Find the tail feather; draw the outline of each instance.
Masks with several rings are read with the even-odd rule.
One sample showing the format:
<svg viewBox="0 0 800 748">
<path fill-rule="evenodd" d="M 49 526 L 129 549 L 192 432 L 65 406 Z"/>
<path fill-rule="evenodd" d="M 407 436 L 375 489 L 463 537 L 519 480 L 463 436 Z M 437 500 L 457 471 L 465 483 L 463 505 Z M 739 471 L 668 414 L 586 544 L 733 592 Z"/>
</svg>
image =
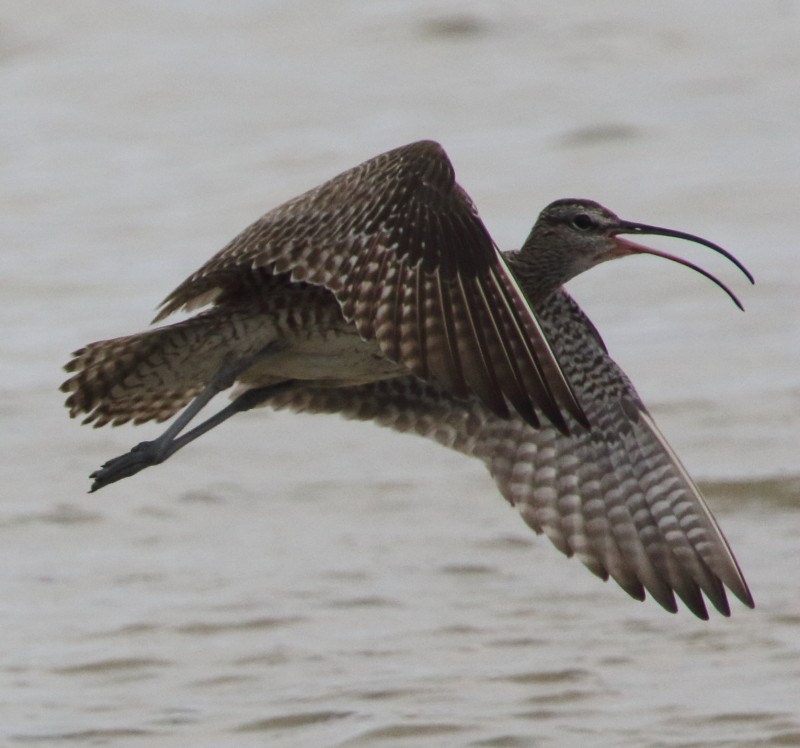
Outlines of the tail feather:
<svg viewBox="0 0 800 748">
<path fill-rule="evenodd" d="M 133 421 L 136 425 L 148 421 L 163 421 L 174 415 L 202 390 L 229 357 L 247 355 L 266 344 L 271 333 L 268 325 L 260 325 L 259 334 L 242 336 L 242 324 L 252 327 L 253 315 L 211 311 L 175 324 L 128 336 L 92 343 L 76 351 L 64 368 L 74 374 L 61 385 L 61 391 L 69 394 L 65 402 L 71 417 L 85 416 L 83 422 L 99 427 L 107 424 L 118 425 Z"/>
<path fill-rule="evenodd" d="M 195 386 L 181 391 L 175 390 L 165 392 L 147 399 L 139 397 L 127 398 L 120 400 L 104 400 L 98 403 L 92 411 L 82 419 L 82 423 L 98 428 L 109 424 L 115 426 L 122 425 L 129 422 L 138 425 L 149 421 L 160 422 L 167 420 L 181 410 L 195 397 L 203 390 L 202 386 Z"/>
</svg>

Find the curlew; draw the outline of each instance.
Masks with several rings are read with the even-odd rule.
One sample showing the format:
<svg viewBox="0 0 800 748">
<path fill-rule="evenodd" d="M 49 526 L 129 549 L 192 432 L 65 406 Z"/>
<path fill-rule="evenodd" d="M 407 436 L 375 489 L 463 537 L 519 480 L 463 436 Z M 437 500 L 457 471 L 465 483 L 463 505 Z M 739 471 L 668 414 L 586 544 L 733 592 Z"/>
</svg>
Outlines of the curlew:
<svg viewBox="0 0 800 748">
<path fill-rule="evenodd" d="M 677 610 L 676 595 L 699 617 L 708 618 L 703 595 L 725 616 L 730 613 L 725 587 L 750 608 L 754 602 L 727 542 L 695 484 L 657 428 L 629 380 L 610 357 L 594 326 L 562 287 L 568 280 L 604 261 L 632 254 L 652 254 L 686 265 L 716 283 L 741 307 L 739 300 L 721 281 L 692 263 L 632 241 L 620 235 L 662 235 L 699 243 L 727 257 L 753 282 L 747 270 L 720 246 L 691 234 L 623 220 L 592 200 L 561 199 L 545 207 L 520 250 L 502 253 L 495 246 L 441 146 L 425 140 L 381 154 L 263 215 L 165 298 L 155 322 L 178 310 L 206 309 L 184 321 L 129 336 L 88 344 L 65 367 L 74 374 L 62 385 L 71 414 L 97 426 L 167 420 L 183 409 L 161 436 L 109 461 L 92 474 L 94 491 L 157 463 L 237 413 L 262 405 L 312 412 L 333 412 L 431 438 L 485 462 L 502 493 L 536 532 L 543 533 L 565 554 L 577 556 L 596 576 L 615 579 L 626 592 L 641 601 L 647 592 L 670 612 Z M 193 428 L 186 428 L 216 394 L 235 385 L 231 403 Z"/>
</svg>

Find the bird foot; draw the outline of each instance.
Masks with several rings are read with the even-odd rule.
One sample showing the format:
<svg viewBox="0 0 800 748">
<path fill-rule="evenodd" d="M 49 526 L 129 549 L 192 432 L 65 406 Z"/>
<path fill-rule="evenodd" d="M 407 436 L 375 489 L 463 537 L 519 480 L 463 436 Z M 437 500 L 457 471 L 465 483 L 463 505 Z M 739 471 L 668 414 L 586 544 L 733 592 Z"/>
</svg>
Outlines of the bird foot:
<svg viewBox="0 0 800 748">
<path fill-rule="evenodd" d="M 165 459 L 159 440 L 140 442 L 128 452 L 106 462 L 89 476 L 93 481 L 90 492 L 93 492 L 105 486 L 131 476 L 150 466 L 158 464 Z"/>
</svg>

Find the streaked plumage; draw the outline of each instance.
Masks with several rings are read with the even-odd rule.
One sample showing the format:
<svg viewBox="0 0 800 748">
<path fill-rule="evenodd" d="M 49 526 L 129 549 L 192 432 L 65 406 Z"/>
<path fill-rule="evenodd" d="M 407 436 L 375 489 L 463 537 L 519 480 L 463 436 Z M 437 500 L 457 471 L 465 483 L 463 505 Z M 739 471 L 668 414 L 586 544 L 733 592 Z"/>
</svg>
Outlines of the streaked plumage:
<svg viewBox="0 0 800 748">
<path fill-rule="evenodd" d="M 535 430 L 518 417 L 498 418 L 476 398 L 458 399 L 442 387 L 409 377 L 332 390 L 297 388 L 271 398 L 269 406 L 311 413 L 339 413 L 348 418 L 373 422 L 398 431 L 418 434 L 485 462 L 501 493 L 537 533 L 544 533 L 561 552 L 579 558 L 597 577 L 615 579 L 633 598 L 644 599 L 645 589 L 669 612 L 677 610 L 673 590 L 698 617 L 707 618 L 701 590 L 722 614 L 730 614 L 723 584 L 748 607 L 754 602 L 728 545 L 698 489 L 653 422 L 630 381 L 612 359 L 590 321 L 565 291 L 559 290 L 534 308 L 593 426 L 588 431 L 575 427 L 568 436 L 548 425 Z"/>
<path fill-rule="evenodd" d="M 555 424 L 561 424 L 561 407 L 583 421 L 583 416 L 536 321 L 466 192 L 455 182 L 454 168 L 439 144 L 423 140 L 377 156 L 273 210 L 254 223 L 167 297 L 155 322 L 180 309 L 191 310 L 212 301 L 221 305 L 237 300 L 245 283 L 260 283 L 263 277 L 285 274 L 290 282 L 304 281 L 330 290 L 341 306 L 341 312 L 364 340 L 376 342 L 384 356 L 424 379 L 435 379 L 460 396 L 475 392 L 498 414 L 508 415 L 507 399 L 531 424 L 538 425 L 537 407 Z"/>
<path fill-rule="evenodd" d="M 629 381 L 608 355 L 592 324 L 559 286 L 605 259 L 642 252 L 678 259 L 617 237 L 620 233 L 662 234 L 699 242 L 727 256 L 750 278 L 741 264 L 718 246 L 696 236 L 625 221 L 591 200 L 559 200 L 544 209 L 521 251 L 499 254 L 465 192 L 455 183 L 451 164 L 439 145 L 425 140 L 380 155 L 264 215 L 166 297 L 156 321 L 177 310 L 208 309 L 185 321 L 126 337 L 93 343 L 76 352 L 66 369 L 75 373 L 62 385 L 72 417 L 81 414 L 96 426 L 167 419 L 188 405 L 162 436 L 110 461 L 93 474 L 94 490 L 156 464 L 233 414 L 263 404 L 317 412 L 335 412 L 425 436 L 486 462 L 502 493 L 537 532 L 544 532 L 562 552 L 579 557 L 598 577 L 612 577 L 634 597 L 642 599 L 646 590 L 668 610 L 675 610 L 675 592 L 697 616 L 707 617 L 701 591 L 724 615 L 729 613 L 724 585 L 748 606 L 753 601 L 727 544 L 694 484 L 658 431 Z M 233 403 L 189 431 L 183 430 L 214 395 L 236 383 Z M 727 287 L 703 270 L 689 265 L 713 280 L 740 304 Z"/>
</svg>

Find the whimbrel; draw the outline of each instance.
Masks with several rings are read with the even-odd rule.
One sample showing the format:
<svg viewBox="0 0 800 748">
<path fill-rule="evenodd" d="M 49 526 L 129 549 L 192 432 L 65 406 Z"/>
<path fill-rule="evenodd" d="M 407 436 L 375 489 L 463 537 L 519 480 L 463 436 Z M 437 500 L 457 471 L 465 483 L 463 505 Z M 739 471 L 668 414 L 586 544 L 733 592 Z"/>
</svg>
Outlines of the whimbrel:
<svg viewBox="0 0 800 748">
<path fill-rule="evenodd" d="M 486 462 L 501 491 L 534 530 L 545 533 L 562 552 L 579 557 L 598 577 L 612 577 L 632 596 L 643 600 L 646 591 L 668 610 L 676 610 L 675 593 L 698 616 L 707 617 L 703 593 L 722 614 L 730 614 L 724 586 L 748 606 L 754 602 L 725 539 L 697 489 L 656 426 L 627 378 L 611 359 L 593 325 L 561 287 L 567 280 L 603 261 L 633 253 L 652 253 L 690 266 L 720 286 L 741 306 L 725 284 L 693 264 L 622 238 L 621 234 L 660 234 L 700 243 L 724 255 L 753 280 L 741 264 L 722 248 L 697 236 L 623 220 L 591 200 L 558 200 L 544 209 L 520 251 L 499 253 L 466 194 L 455 181 L 452 165 L 440 145 L 424 140 L 381 154 L 264 215 L 179 286 L 163 303 L 156 322 L 177 310 L 209 309 L 176 324 L 89 345 L 77 352 L 66 368 L 75 374 L 62 385 L 72 417 L 82 413 L 96 426 L 167 419 L 185 409 L 158 439 L 143 443 L 93 473 L 93 491 L 159 462 L 234 414 L 261 405 L 343 414 L 430 437 Z M 218 392 L 237 384 L 230 405 L 188 431 L 188 424 Z"/>
</svg>

